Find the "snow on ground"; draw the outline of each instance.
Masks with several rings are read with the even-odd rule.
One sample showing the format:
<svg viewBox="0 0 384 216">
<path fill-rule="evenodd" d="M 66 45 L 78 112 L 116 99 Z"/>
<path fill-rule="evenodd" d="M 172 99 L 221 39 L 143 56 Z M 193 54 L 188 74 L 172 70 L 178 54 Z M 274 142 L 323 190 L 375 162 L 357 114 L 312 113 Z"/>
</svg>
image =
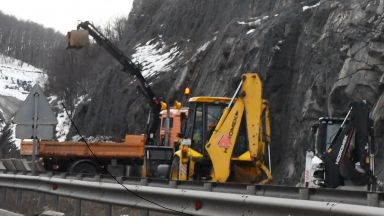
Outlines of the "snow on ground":
<svg viewBox="0 0 384 216">
<path fill-rule="evenodd" d="M 212 42 L 213 41 L 217 40 L 216 39 L 216 35 L 213 39 L 213 40 L 208 41 L 201 46 L 197 49 L 197 53 L 204 52 Z"/>
<path fill-rule="evenodd" d="M 317 4 L 310 6 L 303 6 L 302 10 L 303 8 L 303 12 L 310 9 L 320 6 L 320 2 L 317 3 Z"/>
<path fill-rule="evenodd" d="M 29 93 L 30 88 L 36 83 L 44 84 L 47 78 L 46 74 L 43 73 L 42 70 L 32 66 L 19 60 L 9 57 L 0 54 L 0 95 L 11 96 L 16 98 L 22 101 L 26 98 Z"/>
<path fill-rule="evenodd" d="M 260 26 L 262 22 L 270 18 L 268 17 L 270 16 L 263 16 L 262 18 L 254 17 L 249 18 L 248 21 L 237 21 L 237 24 L 242 25 L 244 25 L 248 27 L 249 29 L 246 34 L 251 34 L 255 32 L 256 27 Z M 275 16 L 276 18 L 276 15 Z"/>
<path fill-rule="evenodd" d="M 56 116 L 58 124 L 56 126 L 56 136 L 59 142 L 60 141 L 65 141 L 66 135 L 68 134 L 70 126 L 71 123 L 69 118 L 64 109 L 62 104 L 63 102 L 62 100 L 58 100 L 57 96 L 50 96 L 46 99 L 48 99 L 49 103 L 50 104 L 55 107 L 59 108 L 59 111 Z"/>
<path fill-rule="evenodd" d="M 21 103 L 25 100 L 28 95 L 31 88 L 38 82 L 42 88 L 47 80 L 47 76 L 42 70 L 16 59 L 0 54 L 0 103 L 7 103 L 5 104 L 0 104 L 0 111 L 6 118 L 8 122 L 11 118 L 9 113 L 16 113 L 19 108 Z M 69 118 L 62 106 L 63 101 L 58 100 L 57 96 L 49 96 L 47 99 L 52 108 L 57 112 L 56 115 L 58 122 L 56 126 L 56 136 L 59 141 L 65 141 L 67 135 L 69 131 L 71 123 Z M 13 139 L 17 147 L 19 147 L 21 140 L 15 137 L 15 129 L 16 125 L 12 124 L 13 132 Z M 75 102 L 75 107 L 85 100 L 86 96 L 83 95 L 77 98 Z M 0 131 L 4 126 L 6 122 L 0 121 Z"/>
<path fill-rule="evenodd" d="M 197 48 L 196 52 L 192 57 L 191 59 L 195 59 L 197 56 L 203 52 L 205 52 L 208 48 L 208 47 L 212 45 L 215 40 L 216 42 L 217 36 L 214 36 L 212 39 L 206 42 L 198 48 Z"/>
<path fill-rule="evenodd" d="M 261 23 L 261 19 L 255 19 L 257 20 L 247 21 L 249 22 L 240 21 L 236 22 L 240 25 L 247 25 L 251 27 L 255 27 L 260 25 Z"/>
<path fill-rule="evenodd" d="M 56 126 L 56 136 L 57 140 L 61 142 L 65 141 L 71 125 L 71 122 L 69 117 L 63 106 L 63 102 L 62 100 L 58 100 L 57 96 L 51 96 L 47 98 L 49 99 L 48 100 L 51 105 L 56 107 L 59 108 L 59 112 L 57 114 L 57 119 L 58 123 Z M 75 103 L 75 107 L 78 107 L 79 104 L 85 101 L 86 95 L 81 95 L 76 99 Z"/>
<path fill-rule="evenodd" d="M 252 34 L 255 30 L 256 29 L 252 29 L 248 30 L 246 34 L 249 35 L 247 34 Z"/>
<path fill-rule="evenodd" d="M 142 75 L 145 77 L 150 77 L 158 74 L 162 72 L 166 72 L 172 69 L 173 64 L 173 60 L 181 55 L 180 51 L 179 51 L 177 46 L 174 44 L 170 46 L 161 41 L 161 35 L 159 35 L 160 41 L 153 39 L 150 40 L 144 44 L 139 44 L 135 46 L 135 52 L 132 56 L 134 61 L 139 63 L 142 67 Z"/>
</svg>

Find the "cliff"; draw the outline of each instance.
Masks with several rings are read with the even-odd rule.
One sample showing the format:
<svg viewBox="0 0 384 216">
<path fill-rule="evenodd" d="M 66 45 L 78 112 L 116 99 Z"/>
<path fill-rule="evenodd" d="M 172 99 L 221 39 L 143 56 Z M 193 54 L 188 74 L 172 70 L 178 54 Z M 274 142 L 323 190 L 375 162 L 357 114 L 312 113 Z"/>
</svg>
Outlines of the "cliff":
<svg viewBox="0 0 384 216">
<path fill-rule="evenodd" d="M 311 142 L 311 126 L 321 116 L 342 116 L 346 114 L 349 102 L 357 100 L 366 100 L 372 108 L 371 114 L 374 120 L 377 143 L 381 144 L 383 140 L 384 96 L 383 92 L 384 72 L 383 1 L 355 0 L 346 1 L 338 0 L 308 0 L 299 2 L 292 0 L 244 0 L 240 1 L 220 0 L 136 0 L 126 26 L 123 43 L 124 50 L 142 63 L 155 92 L 164 99 L 182 98 L 183 90 L 187 85 L 192 88 L 192 96 L 206 95 L 217 96 L 232 96 L 242 74 L 249 71 L 258 72 L 263 79 L 264 89 L 264 98 L 270 102 L 272 129 L 272 148 L 273 172 L 276 183 L 295 184 L 300 177 L 304 168 L 305 152 Z M 114 63 L 96 85 L 96 91 L 90 94 L 90 100 L 79 107 L 75 120 L 86 135 L 109 135 L 121 138 L 125 133 L 143 133 L 149 108 L 144 99 L 136 89 L 131 77 L 119 71 L 121 67 Z M 154 62 L 165 62 L 160 68 L 150 64 L 150 59 L 144 59 L 152 53 L 164 57 L 160 60 L 152 57 Z M 379 144 L 379 163 L 384 149 Z M 147 48 L 152 50 L 146 53 Z"/>
</svg>

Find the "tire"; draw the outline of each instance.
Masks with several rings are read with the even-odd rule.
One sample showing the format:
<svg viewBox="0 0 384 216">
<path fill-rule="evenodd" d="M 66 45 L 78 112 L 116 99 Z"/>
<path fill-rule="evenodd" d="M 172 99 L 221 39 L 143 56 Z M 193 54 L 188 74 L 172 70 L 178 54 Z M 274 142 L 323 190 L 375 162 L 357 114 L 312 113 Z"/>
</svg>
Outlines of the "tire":
<svg viewBox="0 0 384 216">
<path fill-rule="evenodd" d="M 176 156 L 175 156 L 172 161 L 171 167 L 169 173 L 169 180 L 179 180 L 179 166 L 180 158 Z"/>
<path fill-rule="evenodd" d="M 70 172 L 73 173 L 79 173 L 84 174 L 95 175 L 99 173 L 97 167 L 94 165 L 90 163 L 84 162 L 76 164 L 74 167 L 71 168 Z"/>
</svg>

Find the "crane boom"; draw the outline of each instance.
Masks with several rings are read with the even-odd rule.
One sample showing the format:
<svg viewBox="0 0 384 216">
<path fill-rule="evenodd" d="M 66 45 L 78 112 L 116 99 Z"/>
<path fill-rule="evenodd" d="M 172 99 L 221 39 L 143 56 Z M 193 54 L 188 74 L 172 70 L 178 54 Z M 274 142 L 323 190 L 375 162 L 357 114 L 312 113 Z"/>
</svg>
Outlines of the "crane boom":
<svg viewBox="0 0 384 216">
<path fill-rule="evenodd" d="M 96 28 L 93 24 L 88 21 L 78 23 L 77 30 L 82 29 L 88 31 L 89 35 L 91 35 L 98 44 L 100 45 L 123 66 L 123 71 L 134 77 L 138 82 L 141 91 L 148 101 L 151 107 L 151 114 L 153 119 L 149 125 L 148 130 L 148 137 L 152 137 L 149 135 L 157 133 L 156 132 L 159 121 L 158 115 L 161 109 L 161 102 L 156 96 L 152 90 L 144 77 L 141 73 L 141 69 L 139 65 L 136 64 L 129 58 L 115 45 Z M 69 36 L 69 48 L 79 48 L 75 44 L 71 44 L 70 35 Z M 73 30 L 70 34 L 74 34 Z"/>
</svg>

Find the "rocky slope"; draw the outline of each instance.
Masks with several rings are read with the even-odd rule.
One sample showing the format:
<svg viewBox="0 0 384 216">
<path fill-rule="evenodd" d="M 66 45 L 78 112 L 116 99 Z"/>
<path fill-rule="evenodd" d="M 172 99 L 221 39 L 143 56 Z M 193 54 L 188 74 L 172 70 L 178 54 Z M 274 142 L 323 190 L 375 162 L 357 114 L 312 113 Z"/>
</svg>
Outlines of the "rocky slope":
<svg viewBox="0 0 384 216">
<path fill-rule="evenodd" d="M 147 67 L 148 76 L 156 93 L 165 99 L 181 98 L 184 87 L 190 86 L 194 95 L 230 96 L 234 91 L 240 79 L 241 74 L 248 71 L 254 71 L 260 74 L 264 83 L 264 97 L 270 102 L 272 126 L 272 156 L 274 167 L 273 174 L 277 183 L 295 183 L 299 179 L 304 168 L 304 154 L 310 142 L 310 128 L 319 116 L 334 115 L 344 115 L 347 111 L 349 102 L 356 100 L 366 100 L 371 104 L 378 144 L 383 142 L 384 95 L 383 91 L 384 73 L 383 0 L 320 0 L 295 1 L 291 0 L 247 0 L 237 1 L 227 0 L 193 1 L 173 0 L 136 0 L 128 21 L 123 48 L 137 60 L 146 61 L 136 56 L 148 45 L 151 52 L 162 57 L 165 62 L 161 67 Z M 90 95 L 91 100 L 79 107 L 76 118 L 79 125 L 87 135 L 104 135 L 121 136 L 127 132 L 143 132 L 148 108 L 144 100 L 136 90 L 131 78 L 119 71 L 119 66 L 113 65 L 97 85 L 97 90 Z M 379 147 L 379 154 L 382 159 L 383 148 Z"/>
</svg>

